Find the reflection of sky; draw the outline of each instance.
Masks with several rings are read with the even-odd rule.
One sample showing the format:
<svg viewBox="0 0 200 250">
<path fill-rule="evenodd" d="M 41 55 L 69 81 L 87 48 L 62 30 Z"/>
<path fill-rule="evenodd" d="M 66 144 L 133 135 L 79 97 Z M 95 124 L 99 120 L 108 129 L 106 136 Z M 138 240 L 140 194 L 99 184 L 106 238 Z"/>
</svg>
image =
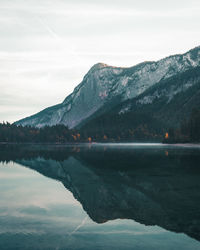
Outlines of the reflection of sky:
<svg viewBox="0 0 200 250">
<path fill-rule="evenodd" d="M 0 245 L 0 249 L 10 249 L 16 244 L 24 249 L 38 248 L 47 249 L 59 249 L 64 247 L 67 249 L 78 249 L 82 246 L 82 249 L 111 249 L 113 246 L 116 249 L 160 249 L 161 245 L 163 249 L 190 249 L 194 250 L 199 249 L 199 243 L 182 234 L 176 234 L 165 230 L 156 226 L 150 226 L 146 227 L 131 220 L 118 220 L 110 221 L 104 224 L 96 224 L 90 219 L 82 208 L 78 201 L 75 200 L 70 192 L 60 183 L 45 177 L 36 172 L 21 166 L 15 163 L 0 164 Z"/>
<path fill-rule="evenodd" d="M 61 204 L 65 205 L 68 204 L 75 205 L 80 204 L 76 200 L 72 198 L 72 194 L 64 188 L 62 184 L 58 182 L 42 176 L 36 172 L 28 169 L 24 167 L 22 167 L 15 163 L 11 163 L 2 166 L 0 170 L 0 180 L 1 190 L 0 188 L 1 196 L 1 204 L 7 204 L 10 206 L 20 206 L 24 204 L 32 206 L 46 207 L 50 205 Z"/>
</svg>

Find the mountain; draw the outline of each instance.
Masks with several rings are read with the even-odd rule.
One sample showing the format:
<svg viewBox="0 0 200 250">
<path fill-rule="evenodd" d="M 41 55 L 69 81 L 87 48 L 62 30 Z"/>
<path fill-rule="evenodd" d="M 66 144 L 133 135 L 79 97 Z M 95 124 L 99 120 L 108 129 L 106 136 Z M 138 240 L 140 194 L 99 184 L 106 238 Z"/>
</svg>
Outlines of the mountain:
<svg viewBox="0 0 200 250">
<path fill-rule="evenodd" d="M 62 124 L 66 125 L 70 128 L 79 127 L 86 123 L 88 120 L 108 111 L 114 107 L 130 99 L 136 98 L 155 85 L 181 73 L 194 68 L 200 66 L 200 47 L 197 47 L 181 55 L 175 55 L 168 57 L 156 62 L 144 62 L 135 66 L 128 68 L 113 67 L 100 63 L 94 65 L 84 77 L 82 82 L 76 87 L 71 95 L 67 96 L 65 100 L 60 104 L 48 108 L 34 115 L 18 121 L 15 124 L 24 126 L 29 125 L 38 127 L 42 127 L 46 125 L 53 126 L 51 125 Z M 144 104 L 147 100 L 145 98 L 143 102 Z"/>
<path fill-rule="evenodd" d="M 141 94 L 134 98 L 121 103 L 110 110 L 86 122 L 81 129 L 84 131 L 90 131 L 91 134 L 99 133 L 103 133 L 112 137 L 117 134 L 121 136 L 120 131 L 128 131 L 141 134 L 141 131 L 145 129 L 150 133 L 162 135 L 170 128 L 179 128 L 184 122 L 190 118 L 192 111 L 196 108 L 200 108 L 200 67 L 195 67 L 184 72 L 178 73 L 174 76 L 164 79 L 150 87 Z M 154 138 L 149 133 L 147 138 Z M 140 136 L 137 134 L 135 138 L 139 139 Z M 143 132 L 142 139 L 144 139 L 145 132 Z M 127 134 L 126 137 L 130 137 Z"/>
</svg>

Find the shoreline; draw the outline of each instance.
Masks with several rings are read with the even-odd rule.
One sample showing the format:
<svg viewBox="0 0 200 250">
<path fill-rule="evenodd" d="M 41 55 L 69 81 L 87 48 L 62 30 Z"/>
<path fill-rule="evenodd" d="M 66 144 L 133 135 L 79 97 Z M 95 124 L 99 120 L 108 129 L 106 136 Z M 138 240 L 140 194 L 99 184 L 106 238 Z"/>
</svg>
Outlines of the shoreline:
<svg viewBox="0 0 200 250">
<path fill-rule="evenodd" d="M 186 147 L 195 147 L 200 148 L 200 143 L 172 143 L 154 142 L 79 142 L 61 143 L 34 143 L 12 142 L 0 142 L 0 145 L 30 145 L 55 146 L 76 146 L 80 145 L 103 146 L 107 145 L 108 146 L 150 146 L 156 147 L 154 146 L 162 146 L 167 147 L 171 146 Z"/>
</svg>

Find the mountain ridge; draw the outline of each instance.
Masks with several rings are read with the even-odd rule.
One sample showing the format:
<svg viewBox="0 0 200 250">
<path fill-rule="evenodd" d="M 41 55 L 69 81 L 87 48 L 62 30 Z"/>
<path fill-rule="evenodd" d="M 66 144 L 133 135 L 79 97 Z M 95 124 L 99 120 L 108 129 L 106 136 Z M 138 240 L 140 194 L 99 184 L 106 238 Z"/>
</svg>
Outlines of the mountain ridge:
<svg viewBox="0 0 200 250">
<path fill-rule="evenodd" d="M 127 100 L 135 98 L 144 92 L 149 88 L 164 79 L 166 79 L 179 73 L 195 67 L 200 66 L 200 45 L 183 54 L 179 54 L 170 56 L 157 61 L 149 61 L 143 62 L 131 67 L 116 67 L 101 63 L 94 64 L 84 77 L 81 83 L 75 87 L 74 91 L 65 98 L 63 102 L 45 109 L 31 116 L 18 121 L 14 124 L 25 126 L 28 125 L 37 127 L 50 126 L 58 124 L 64 124 L 70 128 L 74 128 L 87 121 L 93 115 L 103 108 L 105 109 L 110 105 L 114 107 L 116 105 Z M 118 103 L 115 102 L 118 98 Z"/>
</svg>

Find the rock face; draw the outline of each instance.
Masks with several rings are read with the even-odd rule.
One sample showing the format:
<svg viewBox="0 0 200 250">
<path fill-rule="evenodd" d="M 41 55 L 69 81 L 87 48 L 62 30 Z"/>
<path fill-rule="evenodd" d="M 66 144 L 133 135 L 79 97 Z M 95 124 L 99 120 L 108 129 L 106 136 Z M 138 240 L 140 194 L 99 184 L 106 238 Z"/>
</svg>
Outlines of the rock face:
<svg viewBox="0 0 200 250">
<path fill-rule="evenodd" d="M 29 125 L 38 127 L 42 127 L 46 125 L 52 126 L 58 124 L 62 124 L 67 125 L 70 129 L 79 126 L 97 113 L 98 111 L 103 109 L 105 111 L 127 100 L 137 97 L 151 87 L 162 80 L 167 79 L 187 70 L 200 66 L 200 46 L 184 54 L 171 56 L 156 62 L 144 62 L 133 67 L 127 68 L 114 67 L 99 63 L 93 66 L 85 76 L 80 84 L 76 87 L 71 95 L 67 96 L 65 100 L 60 104 L 48 108 L 34 115 L 16 122 L 17 125 L 23 125 L 21 126 Z M 139 102 L 147 103 L 150 99 L 144 99 Z"/>
<path fill-rule="evenodd" d="M 193 110 L 200 107 L 200 67 L 195 67 L 184 72 L 178 73 L 176 75 L 160 81 L 149 88 L 141 94 L 134 98 L 123 102 L 111 109 L 97 116 L 83 124 L 82 131 L 86 130 L 93 134 L 97 134 L 103 129 L 104 133 L 119 135 L 121 131 L 127 131 L 131 129 L 137 130 L 138 127 L 145 124 L 150 132 L 152 131 L 162 135 L 166 129 L 173 128 L 178 128 L 184 121 L 189 119 Z"/>
</svg>

